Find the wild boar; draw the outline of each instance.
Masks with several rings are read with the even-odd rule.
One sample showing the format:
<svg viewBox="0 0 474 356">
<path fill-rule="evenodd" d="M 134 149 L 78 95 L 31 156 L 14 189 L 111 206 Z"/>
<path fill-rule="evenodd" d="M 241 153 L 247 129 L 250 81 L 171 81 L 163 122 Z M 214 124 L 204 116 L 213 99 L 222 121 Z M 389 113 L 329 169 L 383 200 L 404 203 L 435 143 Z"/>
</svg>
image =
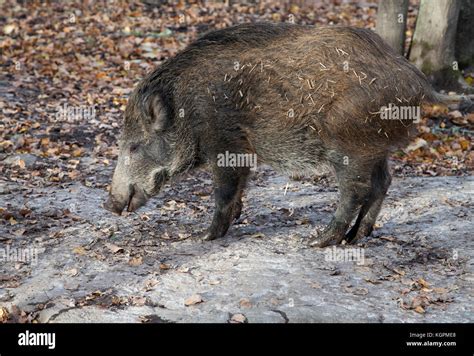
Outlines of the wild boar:
<svg viewBox="0 0 474 356">
<path fill-rule="evenodd" d="M 218 164 L 218 158 L 227 152 L 236 155 L 256 155 L 259 164 L 266 164 L 281 172 L 292 175 L 311 174 L 322 164 L 332 166 L 337 177 L 340 201 L 330 224 L 312 240 L 312 245 L 322 247 L 346 240 L 351 242 L 370 234 L 391 181 L 386 159 L 391 151 L 407 144 L 412 136 L 416 117 L 387 119 L 387 108 L 402 107 L 419 108 L 422 102 L 432 98 L 431 88 L 423 74 L 405 59 L 397 54 L 375 33 L 367 29 L 344 27 L 315 27 L 286 24 L 255 23 L 238 25 L 206 34 L 175 56 L 167 60 L 140 82 L 131 95 L 126 110 L 122 137 L 119 141 L 120 153 L 105 208 L 119 214 L 125 209 L 133 212 L 155 195 L 169 178 L 207 163 L 211 167 L 215 188 L 215 211 L 211 225 L 204 235 L 204 239 L 211 240 L 224 236 L 233 220 L 239 217 L 242 207 L 242 193 L 252 167 L 233 164 Z"/>
</svg>

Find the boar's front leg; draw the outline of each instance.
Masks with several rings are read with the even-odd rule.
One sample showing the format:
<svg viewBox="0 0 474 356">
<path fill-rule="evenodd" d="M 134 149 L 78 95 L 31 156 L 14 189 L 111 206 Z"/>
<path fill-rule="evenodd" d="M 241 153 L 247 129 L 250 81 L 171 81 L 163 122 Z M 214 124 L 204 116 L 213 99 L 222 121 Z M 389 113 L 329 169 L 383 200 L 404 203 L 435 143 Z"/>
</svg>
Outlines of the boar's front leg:
<svg viewBox="0 0 474 356">
<path fill-rule="evenodd" d="M 246 184 L 247 178 L 249 174 L 249 168 L 243 167 L 236 168 L 228 167 L 214 167 L 214 180 L 215 210 L 212 222 L 210 227 L 203 235 L 203 240 L 213 240 L 224 236 L 234 219 L 240 217 L 242 206 L 241 197 Z"/>
</svg>

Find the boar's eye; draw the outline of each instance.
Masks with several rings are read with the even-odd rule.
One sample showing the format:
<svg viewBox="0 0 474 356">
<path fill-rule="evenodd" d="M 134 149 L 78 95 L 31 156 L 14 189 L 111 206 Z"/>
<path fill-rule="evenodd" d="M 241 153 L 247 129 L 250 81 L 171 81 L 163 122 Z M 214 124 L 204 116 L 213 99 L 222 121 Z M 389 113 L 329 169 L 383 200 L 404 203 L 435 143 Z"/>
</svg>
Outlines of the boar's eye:
<svg viewBox="0 0 474 356">
<path fill-rule="evenodd" d="M 137 151 L 140 145 L 139 143 L 132 143 L 130 146 L 129 151 L 130 149 L 130 153 L 133 153 Z"/>
</svg>

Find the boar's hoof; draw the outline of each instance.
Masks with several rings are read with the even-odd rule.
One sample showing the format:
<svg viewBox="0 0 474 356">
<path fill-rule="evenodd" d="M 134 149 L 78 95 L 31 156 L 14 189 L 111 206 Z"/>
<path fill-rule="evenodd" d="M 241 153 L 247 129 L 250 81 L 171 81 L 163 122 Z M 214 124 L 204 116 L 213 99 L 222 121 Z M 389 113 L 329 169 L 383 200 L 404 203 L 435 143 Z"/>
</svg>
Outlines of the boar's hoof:
<svg viewBox="0 0 474 356">
<path fill-rule="evenodd" d="M 322 232 L 318 232 L 317 235 L 310 240 L 309 245 L 312 247 L 316 247 L 323 248 L 333 244 L 337 244 L 341 243 L 344 237 L 344 235 L 339 232 L 335 232 L 335 231 L 328 229 L 330 230 L 325 230 Z"/>
<path fill-rule="evenodd" d="M 222 237 L 218 235 L 218 234 L 209 230 L 207 230 L 200 234 L 200 239 L 204 241 L 211 241 L 216 239 L 220 237 Z"/>
<path fill-rule="evenodd" d="M 349 243 L 354 244 L 359 240 L 363 238 L 363 237 L 370 236 L 373 230 L 373 225 L 369 224 L 362 224 L 358 229 L 356 233 L 355 234 L 353 230 L 350 230 L 345 236 L 345 240 Z"/>
</svg>

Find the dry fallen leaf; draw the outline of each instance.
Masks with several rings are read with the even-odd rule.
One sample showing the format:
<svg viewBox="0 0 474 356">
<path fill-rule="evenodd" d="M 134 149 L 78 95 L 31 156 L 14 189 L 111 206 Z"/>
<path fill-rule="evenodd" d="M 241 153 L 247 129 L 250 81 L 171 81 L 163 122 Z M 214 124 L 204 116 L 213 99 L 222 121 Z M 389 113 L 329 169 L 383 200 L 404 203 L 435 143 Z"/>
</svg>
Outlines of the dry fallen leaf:
<svg viewBox="0 0 474 356">
<path fill-rule="evenodd" d="M 425 288 L 429 288 L 430 287 L 429 283 L 422 278 L 419 278 L 417 281 L 421 286 Z"/>
<path fill-rule="evenodd" d="M 189 267 L 181 266 L 177 269 L 177 272 L 181 273 L 185 273 L 189 272 L 190 268 L 189 270 Z"/>
<path fill-rule="evenodd" d="M 201 303 L 203 302 L 201 295 L 197 294 L 195 294 L 187 298 L 184 302 L 185 306 L 189 306 Z"/>
<path fill-rule="evenodd" d="M 123 248 L 111 243 L 105 243 L 105 245 L 112 253 L 117 254 L 115 253 L 123 252 L 124 250 Z"/>
<path fill-rule="evenodd" d="M 72 268 L 72 269 L 65 271 L 65 274 L 71 277 L 73 277 L 77 275 L 78 274 L 78 270 L 76 268 Z"/>
<path fill-rule="evenodd" d="M 229 321 L 231 323 L 239 324 L 242 323 L 247 323 L 248 321 L 245 315 L 240 313 L 236 313 L 238 314 L 233 314 Z"/>
<path fill-rule="evenodd" d="M 142 264 L 143 262 L 143 260 L 141 256 L 137 256 L 139 257 L 132 257 L 129 261 L 129 265 L 132 266 L 138 266 Z"/>
<path fill-rule="evenodd" d="M 73 249 L 73 253 L 80 255 L 82 255 L 86 254 L 86 250 L 82 246 L 78 246 Z"/>
<path fill-rule="evenodd" d="M 0 307 L 0 322 L 4 322 L 8 320 L 9 315 L 8 310 L 4 307 Z"/>
<path fill-rule="evenodd" d="M 154 289 L 154 287 L 160 282 L 157 279 L 153 278 L 148 280 L 145 282 L 145 291 L 150 291 Z"/>
<path fill-rule="evenodd" d="M 16 236 L 22 236 L 26 231 L 26 229 L 22 228 L 17 230 L 15 230 L 14 233 Z"/>
<path fill-rule="evenodd" d="M 132 305 L 137 306 L 144 306 L 146 303 L 146 297 L 140 296 L 133 296 L 132 295 L 131 300 Z"/>
<path fill-rule="evenodd" d="M 8 35 L 10 34 L 18 28 L 13 24 L 8 24 L 3 27 L 3 30 L 4 34 Z"/>
<path fill-rule="evenodd" d="M 249 308 L 252 307 L 252 304 L 249 299 L 245 298 L 243 299 L 241 299 L 239 303 L 241 307 L 245 308 Z"/>
<path fill-rule="evenodd" d="M 169 270 L 171 268 L 170 265 L 169 265 L 165 263 L 161 263 L 159 267 L 161 270 Z"/>
<path fill-rule="evenodd" d="M 81 148 L 77 148 L 79 149 L 75 149 L 72 153 L 73 157 L 80 157 L 83 153 L 84 150 Z"/>
<path fill-rule="evenodd" d="M 422 314 L 426 313 L 425 312 L 424 308 L 422 306 L 418 306 L 414 309 L 415 311 L 416 312 Z"/>
</svg>

